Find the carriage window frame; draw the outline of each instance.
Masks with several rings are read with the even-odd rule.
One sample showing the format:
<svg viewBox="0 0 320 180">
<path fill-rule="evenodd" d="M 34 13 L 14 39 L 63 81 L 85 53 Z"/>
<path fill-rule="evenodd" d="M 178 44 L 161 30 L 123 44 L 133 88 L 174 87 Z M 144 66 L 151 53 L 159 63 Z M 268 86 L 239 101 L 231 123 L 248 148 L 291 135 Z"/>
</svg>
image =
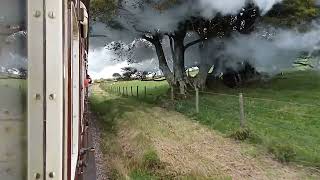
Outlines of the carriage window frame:
<svg viewBox="0 0 320 180">
<path fill-rule="evenodd" d="M 73 2 L 71 2 L 71 28 L 72 26 L 71 33 L 71 53 L 72 73 L 72 86 L 72 126 L 71 124 L 72 130 L 71 136 L 72 143 L 71 141 L 72 146 L 71 151 L 71 178 L 75 177 L 76 168 L 78 160 L 79 144 L 80 136 L 79 138 L 80 128 L 80 101 L 80 87 L 81 89 L 80 82 L 80 49 L 79 45 L 80 39 L 80 31 L 77 18 L 77 13 L 76 8 Z"/>
<path fill-rule="evenodd" d="M 28 59 L 28 87 L 27 102 L 28 106 L 27 125 L 26 129 L 27 133 L 27 144 L 28 148 L 27 163 L 27 178 L 30 179 L 38 178 L 39 180 L 44 179 L 45 173 L 45 152 L 44 145 L 45 141 L 44 134 L 44 110 L 45 99 L 44 78 L 44 60 L 45 62 L 44 49 L 45 46 L 44 41 L 44 27 L 45 17 L 43 16 L 44 12 L 44 0 L 27 0 L 27 43 Z"/>
</svg>

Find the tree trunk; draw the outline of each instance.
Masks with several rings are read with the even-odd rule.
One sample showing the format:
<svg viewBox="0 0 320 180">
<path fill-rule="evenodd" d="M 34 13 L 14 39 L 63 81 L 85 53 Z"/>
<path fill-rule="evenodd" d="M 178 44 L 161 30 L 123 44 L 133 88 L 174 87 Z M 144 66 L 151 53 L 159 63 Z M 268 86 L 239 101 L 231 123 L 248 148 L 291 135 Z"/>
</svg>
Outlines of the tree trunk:
<svg viewBox="0 0 320 180">
<path fill-rule="evenodd" d="M 174 68 L 175 82 L 176 80 L 178 87 L 179 85 L 180 94 L 182 95 L 186 95 L 187 79 L 185 69 L 185 61 L 184 63 L 185 57 L 184 40 L 186 33 L 184 32 L 175 32 L 177 33 L 173 36 L 174 42 L 174 60 L 173 65 L 174 63 Z"/>
<path fill-rule="evenodd" d="M 158 57 L 159 65 L 159 69 L 161 70 L 170 86 L 174 86 L 175 84 L 173 73 L 171 71 L 167 63 L 165 55 L 163 49 L 162 45 L 159 38 L 157 37 L 156 36 L 153 40 L 153 43 L 155 47 L 157 56 Z"/>
<path fill-rule="evenodd" d="M 200 60 L 199 73 L 197 76 L 197 78 L 194 85 L 195 86 L 203 90 L 206 88 L 206 83 L 209 71 L 212 66 L 210 62 L 208 48 L 208 43 L 209 42 L 205 41 L 200 45 L 199 46 L 200 56 Z"/>
</svg>

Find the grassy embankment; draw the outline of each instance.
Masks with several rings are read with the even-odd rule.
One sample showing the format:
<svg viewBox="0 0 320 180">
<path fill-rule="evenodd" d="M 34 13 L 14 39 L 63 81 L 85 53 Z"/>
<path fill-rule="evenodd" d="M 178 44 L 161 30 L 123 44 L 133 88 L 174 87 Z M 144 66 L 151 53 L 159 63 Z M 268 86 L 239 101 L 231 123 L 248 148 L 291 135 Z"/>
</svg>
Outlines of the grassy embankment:
<svg viewBox="0 0 320 180">
<path fill-rule="evenodd" d="M 103 151 L 104 157 L 102 165 L 108 167 L 106 173 L 110 179 L 211 179 L 294 179 L 317 179 L 319 175 L 304 169 L 293 166 L 284 166 L 264 155 L 259 155 L 255 158 L 251 158 L 246 152 L 251 151 L 256 148 L 245 143 L 237 143 L 231 139 L 222 137 L 221 134 L 211 130 L 207 127 L 191 120 L 187 117 L 179 113 L 130 98 L 111 95 L 98 88 L 96 89 L 91 97 L 91 106 L 93 111 L 96 112 L 99 128 L 102 135 L 100 143 L 100 147 Z"/>
<path fill-rule="evenodd" d="M 220 86 L 210 92 L 218 94 L 212 94 L 200 93 L 200 113 L 196 115 L 194 105 L 194 98 L 176 102 L 176 110 L 211 128 L 219 131 L 227 135 L 231 134 L 239 129 L 239 101 L 237 96 L 239 92 L 243 92 L 245 97 L 245 109 L 247 126 L 250 128 L 251 134 L 248 142 L 258 143 L 262 150 L 267 150 L 275 155 L 275 157 L 284 162 L 291 161 L 310 166 L 316 167 L 320 167 L 320 81 L 320 77 L 317 72 L 300 71 L 283 74 L 283 76 L 277 76 L 265 83 L 251 85 L 245 88 L 232 89 Z M 140 100 L 145 100 L 148 102 L 153 102 L 157 101 L 159 96 L 165 96 L 168 90 L 168 85 L 164 82 L 144 82 L 132 81 L 130 82 L 119 82 L 112 84 L 104 84 L 101 86 L 105 89 L 112 87 L 140 86 L 142 90 L 140 96 Z M 143 98 L 144 92 L 144 86 L 148 86 L 148 95 L 146 99 Z M 249 153 L 254 156 L 259 153 L 255 150 Z"/>
<path fill-rule="evenodd" d="M 168 149 L 180 143 L 184 142 L 186 135 L 183 131 L 187 128 L 194 128 L 191 122 L 183 119 L 175 114 L 170 113 L 143 102 L 136 101 L 135 99 L 125 98 L 108 94 L 94 92 L 90 99 L 92 111 L 96 113 L 99 126 L 102 132 L 102 142 L 101 146 L 105 159 L 106 165 L 110 171 L 109 176 L 110 179 L 132 179 L 136 180 L 153 179 L 171 179 L 175 178 L 184 179 L 206 179 L 199 171 L 203 169 L 193 166 L 191 166 L 197 170 L 186 172 L 184 165 L 175 160 L 176 154 L 188 156 L 179 151 L 168 154 Z M 220 179 L 231 179 L 218 172 L 214 172 L 216 177 Z M 175 165 L 163 161 L 163 158 L 170 162 L 174 159 Z M 163 116 L 174 118 L 172 119 L 159 119 Z M 193 163 L 184 157 L 184 163 Z M 195 158 L 192 154 L 191 158 Z"/>
</svg>

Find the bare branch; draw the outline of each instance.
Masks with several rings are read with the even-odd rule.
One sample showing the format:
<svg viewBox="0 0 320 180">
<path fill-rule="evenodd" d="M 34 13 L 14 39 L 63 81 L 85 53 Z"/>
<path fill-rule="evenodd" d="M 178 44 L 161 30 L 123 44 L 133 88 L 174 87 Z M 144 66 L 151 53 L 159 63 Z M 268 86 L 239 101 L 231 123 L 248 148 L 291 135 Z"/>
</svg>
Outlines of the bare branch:
<svg viewBox="0 0 320 180">
<path fill-rule="evenodd" d="M 153 45 L 155 40 L 152 38 L 145 35 L 142 35 L 142 38 L 152 43 Z"/>
<path fill-rule="evenodd" d="M 172 60 L 175 61 L 175 57 L 174 44 L 173 39 L 171 35 L 167 34 L 168 37 L 170 42 L 170 48 L 172 56 Z"/>
<path fill-rule="evenodd" d="M 201 38 L 200 39 L 193 41 L 185 45 L 185 49 L 186 49 L 196 44 L 207 40 L 208 39 Z"/>
<path fill-rule="evenodd" d="M 295 65 L 298 65 L 307 66 L 311 68 L 316 68 L 312 65 L 307 63 L 299 62 L 294 62 Z"/>
<path fill-rule="evenodd" d="M 109 36 L 103 35 L 90 35 L 90 37 L 107 37 Z"/>
</svg>

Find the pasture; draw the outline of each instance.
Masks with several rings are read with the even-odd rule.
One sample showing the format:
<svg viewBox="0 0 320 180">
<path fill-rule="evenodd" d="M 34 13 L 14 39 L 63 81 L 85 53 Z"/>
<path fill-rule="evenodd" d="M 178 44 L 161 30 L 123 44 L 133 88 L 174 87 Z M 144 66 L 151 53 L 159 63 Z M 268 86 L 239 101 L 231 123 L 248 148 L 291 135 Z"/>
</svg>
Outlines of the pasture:
<svg viewBox="0 0 320 180">
<path fill-rule="evenodd" d="M 269 153 L 282 162 L 293 162 L 304 165 L 319 168 L 320 166 L 320 76 L 318 72 L 310 71 L 297 71 L 295 72 L 289 72 L 282 75 L 275 76 L 270 80 L 263 82 L 250 85 L 244 88 L 238 88 L 232 89 L 221 85 L 211 90 L 200 92 L 200 113 L 196 114 L 193 92 L 190 92 L 191 96 L 185 100 L 177 100 L 174 102 L 176 111 L 183 113 L 192 119 L 210 128 L 218 131 L 226 136 L 230 136 L 239 130 L 239 98 L 238 96 L 240 92 L 244 94 L 244 104 L 246 125 L 250 132 L 246 142 L 255 144 L 259 148 L 245 152 L 253 156 L 262 153 Z M 107 91 L 119 87 L 134 87 L 139 86 L 139 101 L 143 101 L 155 104 L 166 101 L 171 101 L 168 93 L 169 87 L 166 82 L 153 82 L 129 81 L 127 82 L 105 83 L 101 84 L 102 88 Z M 144 98 L 144 87 L 147 86 L 147 96 Z"/>
</svg>

